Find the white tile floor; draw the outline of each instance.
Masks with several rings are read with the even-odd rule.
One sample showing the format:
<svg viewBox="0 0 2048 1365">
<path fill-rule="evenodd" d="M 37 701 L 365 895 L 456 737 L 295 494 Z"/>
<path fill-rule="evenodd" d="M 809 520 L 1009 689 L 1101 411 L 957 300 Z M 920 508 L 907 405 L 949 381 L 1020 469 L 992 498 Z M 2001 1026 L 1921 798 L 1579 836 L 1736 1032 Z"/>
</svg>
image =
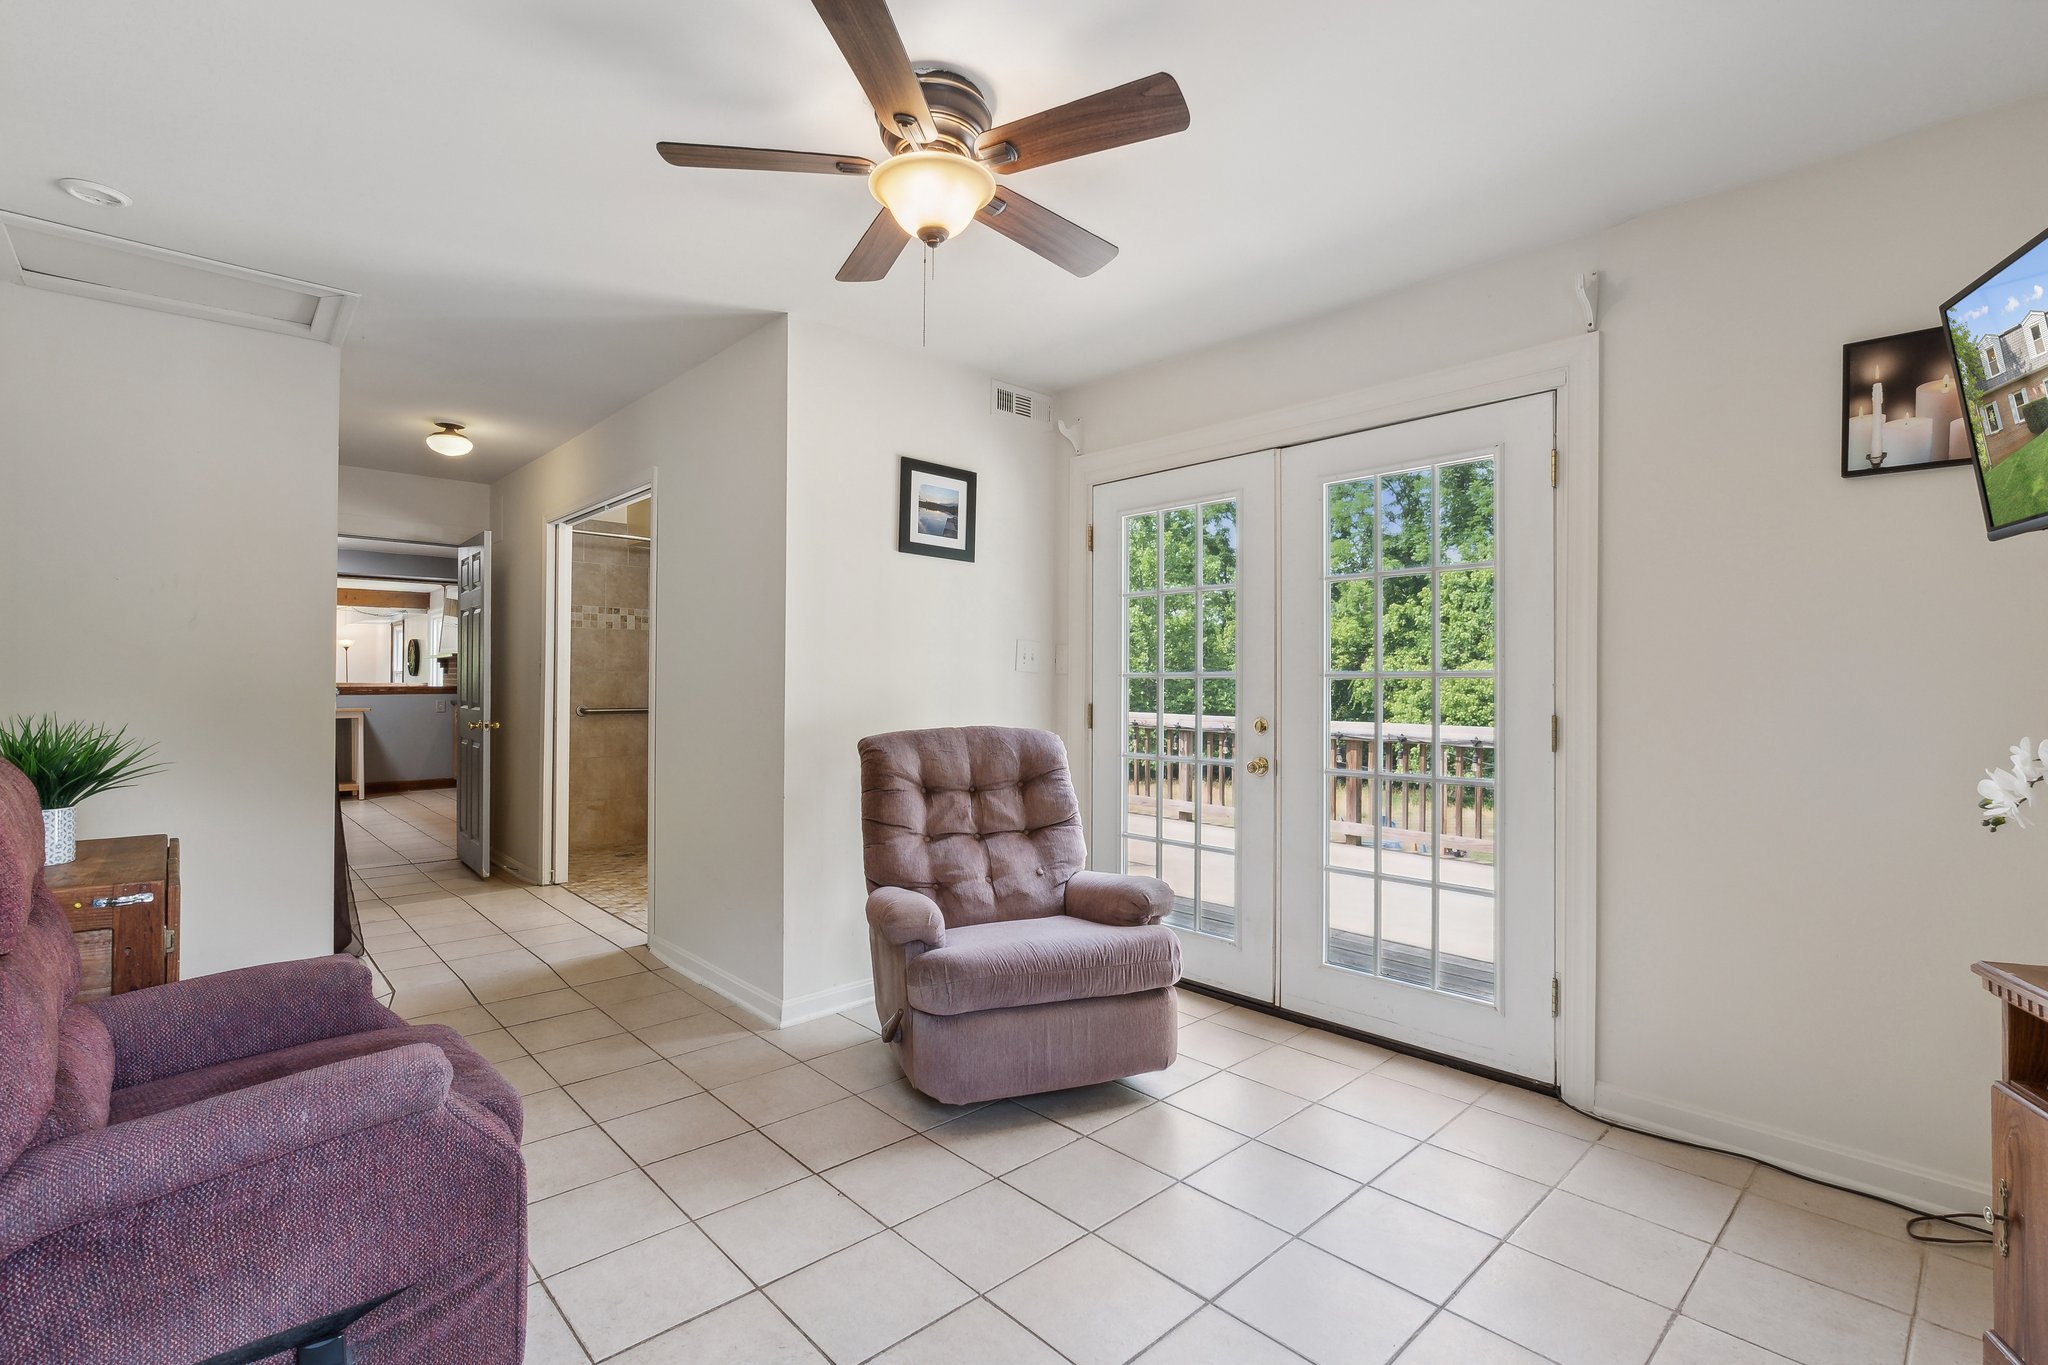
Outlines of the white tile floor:
<svg viewBox="0 0 2048 1365">
<path fill-rule="evenodd" d="M 1610 1365 L 1974 1365 L 1989 1314 L 1989 1263 L 1982 1253 L 1913 1244 L 1896 1209 L 1740 1161 L 1609 1128 L 1541 1097 L 1183 993 L 1183 1059 L 1168 1071 L 1113 1084 L 961 1110 L 933 1104 L 904 1084 L 869 1015 L 834 1016 L 777 1032 L 656 962 L 635 930 L 559 889 L 480 881 L 451 860 L 452 801 L 433 792 L 344 804 L 369 948 L 405 1017 L 453 1024 L 525 1094 L 532 1266 L 528 1360 L 532 1365 L 851 1362 L 1315 1365 Z"/>
</svg>

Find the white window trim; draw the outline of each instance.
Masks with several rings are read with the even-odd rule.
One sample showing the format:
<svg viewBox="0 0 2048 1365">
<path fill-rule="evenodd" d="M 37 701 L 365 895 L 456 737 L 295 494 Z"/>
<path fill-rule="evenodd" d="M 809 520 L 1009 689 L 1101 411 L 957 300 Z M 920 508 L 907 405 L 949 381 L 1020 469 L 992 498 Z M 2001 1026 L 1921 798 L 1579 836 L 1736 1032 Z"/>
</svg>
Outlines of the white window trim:
<svg viewBox="0 0 2048 1365">
<path fill-rule="evenodd" d="M 2003 372 L 2002 355 L 2002 349 L 1994 339 L 1983 344 L 1982 349 L 1982 354 L 1988 368 L 1987 375 L 1996 375 Z"/>
<path fill-rule="evenodd" d="M 1600 337 L 1596 332 L 1290 407 L 1076 457 L 1066 464 L 1066 631 L 1079 658 L 1060 683 L 1059 728 L 1072 754 L 1088 754 L 1094 735 L 1110 736 L 1116 727 L 1088 729 L 1086 712 L 1092 679 L 1092 583 L 1087 536 L 1094 486 L 1213 459 L 1296 444 L 1543 392 L 1556 393 L 1556 434 L 1560 475 L 1557 493 L 1557 694 L 1563 743 L 1558 754 L 1557 963 L 1560 997 L 1556 1053 L 1557 1079 L 1564 1100 L 1586 1110 L 1595 1104 L 1598 898 L 1597 860 Z"/>
<path fill-rule="evenodd" d="M 1996 402 L 1984 405 L 1983 413 L 1986 425 L 1987 434 L 1997 434 L 2003 430 L 2003 424 Z"/>
<path fill-rule="evenodd" d="M 2027 400 L 2024 385 L 2012 392 L 2009 398 L 2013 419 L 2016 424 L 2024 421 L 2022 409 Z"/>
</svg>

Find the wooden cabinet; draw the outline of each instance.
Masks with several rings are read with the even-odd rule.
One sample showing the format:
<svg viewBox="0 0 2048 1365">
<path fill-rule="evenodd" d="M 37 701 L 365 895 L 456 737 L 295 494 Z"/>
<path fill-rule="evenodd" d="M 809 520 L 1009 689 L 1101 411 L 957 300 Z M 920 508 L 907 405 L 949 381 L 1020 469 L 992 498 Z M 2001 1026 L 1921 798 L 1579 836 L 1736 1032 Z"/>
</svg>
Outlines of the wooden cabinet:
<svg viewBox="0 0 2048 1365">
<path fill-rule="evenodd" d="M 1992 1093 L 1993 1261 L 1994 1303 L 1993 1328 L 1984 1338 L 1983 1358 L 1987 1365 L 2048 1365 L 2048 966 L 1979 962 L 1972 969 L 2004 1004 L 2001 1076 Z"/>
<path fill-rule="evenodd" d="M 82 963 L 80 998 L 97 998 L 179 979 L 179 841 L 162 835 L 78 841 L 75 862 L 45 869 L 45 881 L 73 927 Z"/>
</svg>

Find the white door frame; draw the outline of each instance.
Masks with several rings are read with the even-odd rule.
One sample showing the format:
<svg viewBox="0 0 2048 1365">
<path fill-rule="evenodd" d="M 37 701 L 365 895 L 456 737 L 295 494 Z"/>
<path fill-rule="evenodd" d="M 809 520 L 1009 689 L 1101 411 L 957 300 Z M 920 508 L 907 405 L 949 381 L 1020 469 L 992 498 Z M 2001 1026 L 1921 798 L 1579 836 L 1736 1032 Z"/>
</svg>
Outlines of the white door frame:
<svg viewBox="0 0 2048 1365">
<path fill-rule="evenodd" d="M 545 568 L 543 741 L 540 790 L 541 866 L 537 869 L 539 885 L 562 883 L 568 868 L 570 820 L 568 812 L 570 722 L 569 645 L 566 623 L 571 603 L 574 524 L 616 505 L 646 497 L 654 500 L 655 514 L 650 519 L 649 545 L 648 732 L 647 778 L 648 824 L 647 857 L 650 916 L 655 905 L 656 819 L 656 736 L 660 615 L 658 599 L 658 499 L 651 475 L 646 481 L 548 520 L 544 529 Z"/>
<path fill-rule="evenodd" d="M 1591 332 L 1468 364 L 1076 457 L 1066 464 L 1064 572 L 1067 647 L 1073 657 L 1062 678 L 1057 717 L 1070 752 L 1092 757 L 1086 711 L 1093 673 L 1088 525 L 1094 485 L 1220 457 L 1282 447 L 1533 394 L 1555 392 L 1559 467 L 1556 602 L 1558 711 L 1562 728 L 1557 767 L 1557 953 L 1560 1001 L 1556 1052 L 1559 1089 L 1565 1101 L 1585 1109 L 1594 1103 L 1597 947 L 1597 822 L 1599 407 L 1600 338 Z"/>
</svg>

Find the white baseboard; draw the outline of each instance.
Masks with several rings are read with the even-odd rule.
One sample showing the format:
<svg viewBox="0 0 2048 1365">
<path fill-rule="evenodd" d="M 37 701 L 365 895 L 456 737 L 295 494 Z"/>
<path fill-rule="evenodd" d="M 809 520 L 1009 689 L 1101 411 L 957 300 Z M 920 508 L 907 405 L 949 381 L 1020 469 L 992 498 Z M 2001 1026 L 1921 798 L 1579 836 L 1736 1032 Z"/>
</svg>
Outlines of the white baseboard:
<svg viewBox="0 0 2048 1365">
<path fill-rule="evenodd" d="M 782 1023 L 785 1027 L 864 1006 L 872 1006 L 874 998 L 872 981 L 866 977 L 834 987 L 785 1000 L 782 1005 Z"/>
<path fill-rule="evenodd" d="M 648 946 L 657 958 L 673 969 L 699 984 L 719 992 L 771 1027 L 782 1027 L 782 1003 L 778 997 L 669 941 L 651 936 Z"/>
<path fill-rule="evenodd" d="M 1765 1161 L 1773 1166 L 1928 1211 L 1941 1212 L 1975 1212 L 1988 1198 L 1981 1180 L 1901 1162 L 1888 1157 L 1602 1082 L 1595 1087 L 1594 1114 L 1649 1132 Z"/>
<path fill-rule="evenodd" d="M 695 982 L 719 992 L 771 1027 L 785 1028 L 873 1002 L 872 982 L 866 978 L 786 1000 L 742 979 L 670 941 L 649 936 L 649 947 L 657 959 Z"/>
</svg>

